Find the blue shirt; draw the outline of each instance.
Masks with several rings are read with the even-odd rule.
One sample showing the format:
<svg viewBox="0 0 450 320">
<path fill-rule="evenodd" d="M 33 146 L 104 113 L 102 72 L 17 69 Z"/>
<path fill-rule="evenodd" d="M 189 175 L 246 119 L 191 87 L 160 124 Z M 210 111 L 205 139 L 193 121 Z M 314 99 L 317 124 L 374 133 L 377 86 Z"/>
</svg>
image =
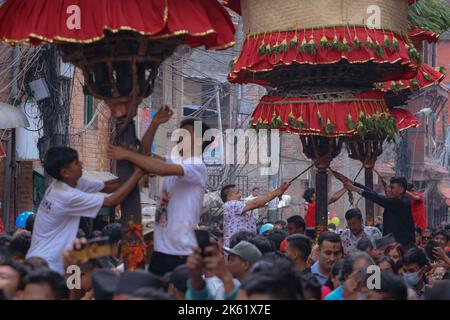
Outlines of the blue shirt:
<svg viewBox="0 0 450 320">
<path fill-rule="evenodd" d="M 322 286 L 327 282 L 328 278 L 328 276 L 326 276 L 320 273 L 318 269 L 319 265 L 319 263 L 318 261 L 314 263 L 311 268 L 311 272 L 317 279 Z"/>
<path fill-rule="evenodd" d="M 342 294 L 343 290 L 343 285 L 342 285 L 327 295 L 324 300 L 345 300 Z"/>
</svg>

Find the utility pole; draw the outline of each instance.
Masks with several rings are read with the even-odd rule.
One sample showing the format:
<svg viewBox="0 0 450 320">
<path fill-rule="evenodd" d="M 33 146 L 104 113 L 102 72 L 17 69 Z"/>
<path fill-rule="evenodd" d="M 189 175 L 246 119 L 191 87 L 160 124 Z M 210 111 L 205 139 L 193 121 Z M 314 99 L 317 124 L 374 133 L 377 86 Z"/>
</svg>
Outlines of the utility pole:
<svg viewBox="0 0 450 320">
<path fill-rule="evenodd" d="M 14 128 L 10 130 L 10 137 L 7 142 L 6 153 L 7 156 L 5 164 L 5 173 L 4 190 L 2 210 L 4 226 L 6 231 L 10 231 L 11 229 L 9 215 L 11 207 L 11 193 L 12 189 L 15 190 L 15 184 L 16 154 L 15 138 L 16 132 Z M 20 61 L 21 53 L 19 47 L 15 46 L 13 50 L 12 59 L 13 63 L 12 70 L 12 84 L 10 98 L 11 104 L 15 107 L 18 96 L 18 78 L 20 70 Z M 13 201 L 13 210 L 15 210 L 15 201 Z M 15 199 L 16 194 L 13 194 L 13 199 Z"/>
</svg>

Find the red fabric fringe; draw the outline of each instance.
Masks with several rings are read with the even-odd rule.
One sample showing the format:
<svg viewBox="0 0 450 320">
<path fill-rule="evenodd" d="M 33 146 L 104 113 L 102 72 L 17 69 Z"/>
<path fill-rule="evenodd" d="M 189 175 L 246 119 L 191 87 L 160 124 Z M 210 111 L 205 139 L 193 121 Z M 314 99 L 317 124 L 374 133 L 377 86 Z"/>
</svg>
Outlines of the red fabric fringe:
<svg viewBox="0 0 450 320">
<path fill-rule="evenodd" d="M 410 36 L 417 39 L 421 41 L 426 41 L 429 43 L 435 43 L 438 41 L 440 34 L 435 33 L 430 31 L 423 30 L 419 28 L 416 27 L 410 31 Z"/>
<path fill-rule="evenodd" d="M 383 81 L 411 78 L 415 76 L 418 65 L 409 56 L 405 40 L 401 35 L 388 31 L 369 29 L 362 27 L 338 27 L 334 28 L 324 28 L 312 30 L 304 30 L 276 32 L 247 37 L 244 43 L 240 54 L 232 70 L 227 77 L 231 83 L 254 83 L 264 85 L 274 85 L 263 81 L 254 79 L 253 73 L 272 71 L 278 67 L 297 64 L 332 64 L 346 59 L 349 63 L 362 64 L 370 62 L 382 64 L 389 64 L 400 63 L 408 66 L 406 73 L 400 74 L 393 74 Z M 345 37 L 351 52 L 343 51 L 339 52 L 337 48 L 321 48 L 320 41 L 324 35 L 330 43 L 336 35 L 341 43 Z M 288 47 L 287 51 L 269 55 L 258 53 L 262 44 L 269 45 L 272 49 L 275 44 L 281 45 L 282 41 L 286 40 Z M 301 52 L 297 48 L 305 38 L 307 42 L 313 37 L 317 50 L 316 54 Z M 363 45 L 369 36 L 375 46 L 377 40 L 383 51 L 383 56 L 378 56 L 373 48 L 368 49 Z M 395 38 L 398 43 L 399 50 L 385 48 L 385 38 L 392 44 Z M 291 48 L 290 41 L 297 36 L 298 45 Z M 360 43 L 359 49 L 354 49 L 353 44 L 356 36 Z"/>
<path fill-rule="evenodd" d="M 91 43 L 100 39 L 104 36 L 105 29 L 115 32 L 122 30 L 131 30 L 155 38 L 164 38 L 179 35 L 185 35 L 185 43 L 194 47 L 203 45 L 207 48 L 225 48 L 233 45 L 235 29 L 230 17 L 225 8 L 217 0 L 185 0 L 181 1 L 173 0 L 34 0 L 9 0 L 0 7 L 0 39 L 8 44 L 21 43 L 29 43 L 35 45 L 50 42 L 68 42 Z M 72 5 L 77 5 L 80 9 L 81 29 L 68 29 L 67 21 L 73 14 L 66 11 Z"/>
</svg>

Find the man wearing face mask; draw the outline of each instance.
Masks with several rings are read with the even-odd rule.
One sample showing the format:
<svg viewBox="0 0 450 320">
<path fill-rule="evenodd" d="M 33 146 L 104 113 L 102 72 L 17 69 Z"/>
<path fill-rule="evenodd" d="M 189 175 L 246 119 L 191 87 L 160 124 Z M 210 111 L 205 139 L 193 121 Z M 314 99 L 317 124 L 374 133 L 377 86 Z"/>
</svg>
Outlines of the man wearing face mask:
<svg viewBox="0 0 450 320">
<path fill-rule="evenodd" d="M 409 288 L 413 289 L 417 295 L 418 299 L 422 299 L 425 291 L 425 278 L 426 270 L 428 263 L 427 258 L 425 252 L 421 249 L 416 247 L 408 250 L 405 254 L 403 260 L 403 268 L 405 272 L 403 276 L 405 282 Z"/>
</svg>

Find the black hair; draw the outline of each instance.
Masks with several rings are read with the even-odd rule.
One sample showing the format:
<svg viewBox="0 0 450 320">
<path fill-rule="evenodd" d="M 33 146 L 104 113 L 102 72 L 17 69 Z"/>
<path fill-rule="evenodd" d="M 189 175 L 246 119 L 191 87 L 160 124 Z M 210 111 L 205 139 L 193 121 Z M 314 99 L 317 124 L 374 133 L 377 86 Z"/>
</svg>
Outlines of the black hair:
<svg viewBox="0 0 450 320">
<path fill-rule="evenodd" d="M 80 238 L 85 238 L 87 236 L 85 231 L 83 229 L 79 228 L 77 232 L 77 236 L 75 237 Z"/>
<path fill-rule="evenodd" d="M 260 188 L 259 187 L 256 187 L 252 188 L 252 191 L 260 190 Z"/>
<path fill-rule="evenodd" d="M 268 235 L 267 234 L 267 239 L 268 239 L 273 242 L 274 248 L 275 246 L 275 250 L 279 250 L 280 248 L 280 246 L 283 240 L 285 240 L 287 233 L 283 231 L 279 231 L 275 230 Z"/>
<path fill-rule="evenodd" d="M 361 239 L 357 242 L 357 244 L 356 246 L 357 250 L 366 252 L 367 250 L 372 248 L 373 250 L 373 245 L 371 241 L 368 239 Z"/>
<path fill-rule="evenodd" d="M 273 224 L 279 224 L 283 226 L 287 225 L 286 224 L 286 221 L 282 220 L 278 220 Z"/>
<path fill-rule="evenodd" d="M 353 209 L 349 209 L 345 214 L 345 218 L 346 220 L 350 220 L 354 218 L 359 218 L 357 219 L 362 220 L 362 214 L 360 210 L 361 209 L 355 208 L 351 208 Z"/>
<path fill-rule="evenodd" d="M 173 284 L 176 289 L 184 294 L 187 290 L 187 282 L 189 278 L 189 273 L 186 265 L 181 265 L 179 266 L 173 270 L 169 277 L 168 282 L 169 284 Z"/>
<path fill-rule="evenodd" d="M 329 229 L 336 230 L 336 225 L 333 223 L 329 223 L 331 224 L 328 224 L 327 228 Z"/>
<path fill-rule="evenodd" d="M 252 267 L 251 272 L 253 273 L 255 272 L 259 272 L 267 270 L 273 270 L 273 266 L 279 264 L 291 264 L 290 260 L 282 253 L 278 251 L 274 251 L 276 252 L 270 252 L 263 255 Z"/>
<path fill-rule="evenodd" d="M 14 236 L 11 242 L 9 247 L 12 255 L 17 255 L 21 258 L 25 258 L 26 255 L 31 245 L 31 235 L 30 235 L 26 233 L 19 233 Z"/>
<path fill-rule="evenodd" d="M 418 265 L 420 269 L 421 268 L 427 265 L 428 261 L 427 262 L 427 257 L 425 253 L 422 249 L 415 247 L 413 247 L 406 251 L 406 252 L 403 258 L 403 265 L 414 264 L 414 263 Z"/>
<path fill-rule="evenodd" d="M 405 192 L 407 189 L 407 182 L 406 178 L 402 177 L 392 177 L 390 180 L 390 184 L 399 184 L 404 190 Z"/>
<path fill-rule="evenodd" d="M 58 273 L 52 270 L 48 269 L 38 269 L 31 272 L 26 276 L 24 281 L 25 283 L 25 288 L 29 284 L 45 284 L 49 285 L 56 300 L 68 299 L 69 291 L 65 281 L 64 277 Z"/>
<path fill-rule="evenodd" d="M 311 273 L 305 273 L 301 275 L 302 285 L 303 294 L 305 299 L 321 300 L 322 292 L 321 294 L 321 289 L 322 287 L 320 283 L 316 277 Z"/>
<path fill-rule="evenodd" d="M 395 275 L 396 273 L 397 275 L 397 267 L 393 260 L 390 257 L 386 256 L 381 256 L 376 262 L 376 263 L 378 266 L 382 263 L 384 262 L 388 262 L 390 265 Z"/>
<path fill-rule="evenodd" d="M 244 240 L 249 242 L 257 247 L 263 255 L 270 252 L 274 252 L 276 249 L 273 242 L 271 241 L 267 238 L 263 236 L 254 234 L 254 233 L 246 231 L 241 231 L 232 235 L 230 239 L 230 247 L 232 248 L 240 242 Z"/>
<path fill-rule="evenodd" d="M 384 294 L 386 298 L 394 300 L 407 300 L 408 296 L 408 292 L 407 287 L 402 277 L 397 276 L 388 272 L 380 272 L 380 289 L 373 288 L 369 288 L 383 294 Z"/>
<path fill-rule="evenodd" d="M 78 155 L 77 151 L 69 147 L 63 146 L 54 147 L 49 149 L 45 155 L 44 159 L 44 163 L 43 163 L 45 171 L 52 177 L 58 180 L 62 180 L 61 171 L 63 169 L 71 163 L 76 160 L 78 160 Z"/>
<path fill-rule="evenodd" d="M 270 296 L 271 300 L 302 300 L 304 296 L 303 295 L 301 273 L 291 265 L 292 264 L 284 260 L 279 260 L 274 264 L 272 269 L 252 273 L 242 282 L 241 289 L 245 291 L 247 295 L 260 294 L 265 294 Z"/>
<path fill-rule="evenodd" d="M 6 233 L 0 233 L 0 247 L 8 247 L 10 244 L 13 238 L 12 236 Z"/>
<path fill-rule="evenodd" d="M 306 224 L 304 218 L 299 215 L 295 215 L 293 216 L 292 216 L 287 219 L 287 223 L 290 223 L 294 224 L 297 228 L 303 228 L 304 231 L 306 228 Z"/>
<path fill-rule="evenodd" d="M 306 261 L 310 255 L 311 254 L 312 246 L 311 239 L 308 237 L 304 235 L 300 234 L 295 234 L 288 236 L 286 239 L 290 246 L 294 247 L 297 251 L 301 253 L 302 259 Z"/>
<path fill-rule="evenodd" d="M 33 214 L 29 216 L 26 221 L 26 227 L 25 227 L 27 231 L 29 231 L 31 233 L 33 232 L 35 219 L 35 214 Z"/>
<path fill-rule="evenodd" d="M 182 128 L 185 126 L 189 125 L 195 128 L 195 122 L 200 122 L 202 127 L 202 137 L 199 137 L 203 139 L 203 137 L 206 131 L 210 129 L 210 128 L 202 119 L 198 118 L 188 117 L 190 118 L 183 119 L 180 124 L 180 128 Z M 206 148 L 206 147 L 212 143 L 215 139 L 215 137 L 212 137 L 210 141 L 203 141 L 202 146 L 202 153 Z"/>
<path fill-rule="evenodd" d="M 341 271 L 339 276 L 339 280 L 341 281 L 345 281 L 347 277 L 351 275 L 352 274 L 354 270 L 353 269 L 355 262 L 360 259 L 364 259 L 368 261 L 373 265 L 374 263 L 373 259 L 365 252 L 353 252 L 344 257 Z"/>
<path fill-rule="evenodd" d="M 221 199 L 222 199 L 223 203 L 227 202 L 228 198 L 228 194 L 230 189 L 234 188 L 237 186 L 234 184 L 230 184 L 225 186 L 221 189 L 220 195 Z"/>
<path fill-rule="evenodd" d="M 31 269 L 31 271 L 38 269 L 45 268 L 49 268 L 49 266 L 48 262 L 44 259 L 40 257 L 30 257 L 26 259 L 23 264 L 27 266 Z"/>
<path fill-rule="evenodd" d="M 313 188 L 309 188 L 304 191 L 303 197 L 307 202 L 311 202 L 311 199 L 315 193 L 315 189 Z"/>
<path fill-rule="evenodd" d="M 327 232 L 324 232 L 320 233 L 318 240 L 318 243 L 320 247 L 324 241 L 328 241 L 334 243 L 340 243 L 342 249 L 342 246 L 341 239 L 339 235 L 333 232 L 325 231 Z"/>
<path fill-rule="evenodd" d="M 440 230 L 435 231 L 432 236 L 433 238 L 439 235 L 440 235 L 444 236 L 447 242 L 450 240 L 450 236 L 448 232 L 447 231 L 443 229 L 438 229 Z"/>
<path fill-rule="evenodd" d="M 11 268 L 16 271 L 19 275 L 19 281 L 17 289 L 22 291 L 25 287 L 25 279 L 30 270 L 29 268 L 15 261 L 11 260 L 8 260 L 0 264 L 2 266 L 7 266 Z"/>
<path fill-rule="evenodd" d="M 122 225 L 119 223 L 110 223 L 104 227 L 102 231 L 105 236 L 109 237 L 109 239 L 111 243 L 115 243 L 121 240 L 122 238 Z"/>
<path fill-rule="evenodd" d="M 407 186 L 407 190 L 410 191 L 414 189 L 414 184 L 412 183 L 408 183 Z"/>
<path fill-rule="evenodd" d="M 343 259 L 339 259 L 341 260 L 337 260 L 333 265 L 330 271 L 330 275 L 325 284 L 328 287 L 332 290 L 336 289 L 331 279 L 331 277 L 338 278 L 341 272 L 343 263 Z"/>
<path fill-rule="evenodd" d="M 167 293 L 160 289 L 155 288 L 151 287 L 143 287 L 145 288 L 140 288 L 135 291 L 132 295 L 134 297 L 138 298 L 142 298 L 146 300 L 174 300 L 174 298 L 172 297 Z"/>
<path fill-rule="evenodd" d="M 421 234 L 422 230 L 419 226 L 415 226 L 415 232 Z"/>
</svg>

